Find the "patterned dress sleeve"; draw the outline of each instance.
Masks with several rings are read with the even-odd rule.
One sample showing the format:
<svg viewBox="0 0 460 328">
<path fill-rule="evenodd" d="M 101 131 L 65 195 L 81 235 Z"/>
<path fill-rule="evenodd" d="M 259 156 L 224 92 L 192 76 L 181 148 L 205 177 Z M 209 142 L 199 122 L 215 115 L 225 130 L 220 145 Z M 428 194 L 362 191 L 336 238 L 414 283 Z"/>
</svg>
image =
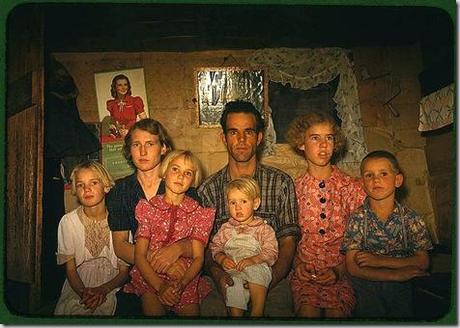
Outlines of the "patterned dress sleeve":
<svg viewBox="0 0 460 328">
<path fill-rule="evenodd" d="M 75 233 L 70 221 L 70 217 L 66 214 L 59 223 L 58 230 L 58 247 L 56 255 L 57 255 L 57 264 L 59 265 L 63 264 L 67 262 L 73 258 L 75 258 L 76 250 L 76 242 L 74 234 Z"/>
<path fill-rule="evenodd" d="M 196 217 L 194 221 L 195 223 L 191 234 L 190 239 L 193 239 L 201 241 L 205 247 L 207 245 L 211 230 L 213 226 L 214 221 L 215 209 L 211 208 L 204 208 L 199 206 L 195 212 L 191 215 L 195 215 Z"/>
<path fill-rule="evenodd" d="M 224 247 L 226 243 L 228 240 L 228 233 L 225 232 L 228 230 L 228 224 L 224 223 L 217 232 L 212 239 L 212 240 L 209 245 L 209 249 L 210 249 L 213 259 L 215 260 L 215 256 L 219 253 L 224 251 Z"/>
<path fill-rule="evenodd" d="M 408 226 L 408 231 L 410 235 L 409 238 L 409 248 L 413 251 L 425 251 L 429 250 L 433 248 L 429 232 L 423 219 L 419 215 L 414 212 L 416 211 L 411 211 L 409 214 L 409 219 L 407 220 Z"/>
<path fill-rule="evenodd" d="M 155 210 L 147 200 L 141 199 L 137 205 L 135 211 L 135 217 L 138 222 L 138 227 L 135 236 L 135 241 L 138 238 L 143 238 L 150 239 L 151 233 L 152 222 Z"/>
<path fill-rule="evenodd" d="M 346 191 L 346 195 L 348 195 L 346 202 L 348 209 L 348 215 L 349 215 L 355 211 L 358 207 L 362 205 L 366 197 L 366 194 L 364 190 L 362 180 L 358 178 L 352 177 L 351 176 L 349 187 L 348 185 L 348 190 Z"/>
<path fill-rule="evenodd" d="M 359 215 L 357 213 L 353 213 L 350 217 L 348 221 L 347 227 L 345 231 L 342 245 L 340 249 L 342 253 L 346 253 L 346 251 L 353 250 L 363 250 L 364 238 L 362 228 L 362 224 L 363 218 Z"/>
<path fill-rule="evenodd" d="M 138 96 L 134 97 L 133 98 L 133 103 L 136 115 L 140 114 L 140 113 L 144 112 L 144 104 L 142 98 Z"/>
<path fill-rule="evenodd" d="M 263 224 L 260 229 L 256 232 L 256 238 L 259 242 L 261 246 L 261 252 L 258 256 L 261 260 L 271 266 L 275 263 L 278 257 L 278 243 L 276 237 L 275 231 L 271 227 L 271 226 L 267 224 Z"/>
</svg>

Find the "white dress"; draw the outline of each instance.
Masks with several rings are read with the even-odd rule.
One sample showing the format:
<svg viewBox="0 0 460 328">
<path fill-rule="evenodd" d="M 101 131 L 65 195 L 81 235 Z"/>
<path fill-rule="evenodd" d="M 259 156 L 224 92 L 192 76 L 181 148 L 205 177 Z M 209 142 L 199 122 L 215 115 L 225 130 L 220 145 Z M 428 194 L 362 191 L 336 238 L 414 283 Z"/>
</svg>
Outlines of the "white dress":
<svg viewBox="0 0 460 328">
<path fill-rule="evenodd" d="M 82 281 L 85 287 L 96 287 L 113 279 L 118 273 L 118 263 L 120 263 L 114 252 L 111 234 L 107 223 L 107 219 L 102 221 L 92 221 L 85 215 L 81 206 L 73 211 L 63 216 L 59 224 L 58 231 L 58 241 L 57 260 L 58 264 L 62 264 L 73 258 L 75 259 L 78 274 Z M 113 315 L 116 308 L 116 298 L 115 294 L 120 288 L 113 289 L 108 295 L 105 302 L 98 307 L 92 313 L 89 309 L 85 309 L 83 304 L 80 304 L 80 298 L 74 291 L 66 278 L 62 288 L 60 297 L 57 303 L 54 314 L 57 315 Z"/>
</svg>

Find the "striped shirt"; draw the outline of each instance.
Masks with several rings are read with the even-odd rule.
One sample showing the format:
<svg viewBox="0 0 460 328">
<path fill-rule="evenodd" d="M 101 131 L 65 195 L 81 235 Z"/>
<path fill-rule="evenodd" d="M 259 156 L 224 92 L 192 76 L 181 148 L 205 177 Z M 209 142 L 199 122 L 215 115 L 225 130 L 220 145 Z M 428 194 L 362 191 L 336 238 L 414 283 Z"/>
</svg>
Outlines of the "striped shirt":
<svg viewBox="0 0 460 328">
<path fill-rule="evenodd" d="M 290 176 L 284 172 L 276 168 L 258 164 L 253 178 L 259 183 L 261 194 L 261 204 L 255 212 L 255 215 L 267 221 L 275 231 L 277 239 L 287 236 L 295 236 L 297 241 L 300 236 L 300 232 L 298 224 L 298 209 L 294 186 L 294 184 Z M 203 206 L 216 208 L 216 215 L 211 237 L 216 233 L 222 224 L 228 221 L 230 217 L 225 192 L 226 185 L 231 181 L 228 165 L 222 169 L 209 177 L 202 183 L 198 190 L 198 193 L 203 202 Z"/>
</svg>

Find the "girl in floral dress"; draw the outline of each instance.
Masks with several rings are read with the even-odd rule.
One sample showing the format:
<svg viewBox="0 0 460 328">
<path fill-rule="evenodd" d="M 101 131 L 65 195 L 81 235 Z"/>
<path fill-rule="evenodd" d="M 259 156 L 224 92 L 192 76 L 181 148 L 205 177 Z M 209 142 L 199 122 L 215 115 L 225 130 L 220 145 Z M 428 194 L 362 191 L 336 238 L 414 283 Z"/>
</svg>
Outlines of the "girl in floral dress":
<svg viewBox="0 0 460 328">
<path fill-rule="evenodd" d="M 302 232 L 302 236 L 298 246 L 290 279 L 296 315 L 302 317 L 344 317 L 349 316 L 355 304 L 355 300 L 351 284 L 346 274 L 344 255 L 339 252 L 347 222 L 347 218 L 352 211 L 362 204 L 365 194 L 362 188 L 362 184 L 358 178 L 353 178 L 343 172 L 331 163 L 334 155 L 338 154 L 344 145 L 345 140 L 335 120 L 329 115 L 323 112 L 311 112 L 294 120 L 289 127 L 287 135 L 290 143 L 297 150 L 302 152 L 308 164 L 307 172 L 302 176 L 296 179 L 296 192 L 299 209 L 299 225 Z"/>
<path fill-rule="evenodd" d="M 199 305 L 201 301 L 211 290 L 210 286 L 200 275 L 204 259 L 204 252 L 214 220 L 214 209 L 201 207 L 198 202 L 185 195 L 190 186 L 198 186 L 201 176 L 198 159 L 189 151 L 176 150 L 169 152 L 161 164 L 160 173 L 165 182 L 166 190 L 165 195 L 156 195 L 148 201 L 144 199 L 140 200 L 135 210 L 136 218 L 139 224 L 135 237 L 135 267 L 130 271 L 131 283 L 126 285 L 124 291 L 136 294 L 141 297 L 144 315 L 153 316 L 164 315 L 168 311 L 172 311 L 179 315 L 199 315 Z M 162 248 L 185 238 L 191 239 L 191 258 L 184 258 L 187 268 L 183 275 L 177 275 L 159 274 L 154 271 L 147 259 L 148 253 L 154 253 Z"/>
</svg>

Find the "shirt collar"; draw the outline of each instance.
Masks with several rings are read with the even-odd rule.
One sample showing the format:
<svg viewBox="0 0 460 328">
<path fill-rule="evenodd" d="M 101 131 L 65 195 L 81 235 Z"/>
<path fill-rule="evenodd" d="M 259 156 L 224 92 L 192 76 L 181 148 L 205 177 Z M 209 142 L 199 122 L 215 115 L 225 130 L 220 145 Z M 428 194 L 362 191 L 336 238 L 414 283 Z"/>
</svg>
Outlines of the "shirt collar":
<svg viewBox="0 0 460 328">
<path fill-rule="evenodd" d="M 198 207 L 200 205 L 194 200 L 187 196 L 186 197 L 185 195 L 183 200 L 179 205 L 175 205 L 167 203 L 164 199 L 164 195 L 158 195 L 150 199 L 149 203 L 154 207 L 160 210 L 165 211 L 169 210 L 175 207 L 176 207 L 186 213 L 191 213 L 195 211 Z"/>
</svg>

